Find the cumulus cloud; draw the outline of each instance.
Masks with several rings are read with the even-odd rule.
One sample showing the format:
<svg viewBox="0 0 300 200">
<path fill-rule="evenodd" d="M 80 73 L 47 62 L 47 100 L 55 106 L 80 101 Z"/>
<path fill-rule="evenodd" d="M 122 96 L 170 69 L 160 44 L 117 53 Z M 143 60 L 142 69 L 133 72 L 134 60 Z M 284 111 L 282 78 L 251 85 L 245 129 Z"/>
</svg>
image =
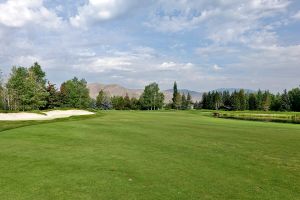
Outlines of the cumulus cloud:
<svg viewBox="0 0 300 200">
<path fill-rule="evenodd" d="M 43 6 L 43 0 L 9 0 L 0 4 L 0 24 L 10 27 L 21 27 L 31 23 L 35 24 L 39 24 L 48 27 L 53 28 L 57 28 L 61 22 L 61 21 L 54 12 L 52 12 Z"/>
<path fill-rule="evenodd" d="M 28 66 L 35 61 L 39 61 L 46 71 L 49 79 L 58 83 L 76 75 L 85 78 L 90 82 L 118 83 L 128 87 L 141 88 L 146 84 L 155 81 L 165 88 L 171 87 L 172 82 L 176 80 L 184 87 L 196 90 L 206 90 L 221 87 L 242 87 L 255 89 L 266 86 L 276 91 L 298 85 L 300 48 L 296 30 L 298 24 L 294 23 L 299 17 L 295 2 L 288 0 L 206 0 L 201 1 L 191 0 L 151 0 L 147 1 L 127 0 L 80 0 L 76 1 L 28 0 L 0 0 L 0 47 L 0 61 L 1 71 L 8 74 L 11 66 L 16 65 Z M 86 26 L 86 29 L 76 28 Z M 54 31 L 54 27 L 61 27 Z"/>
<path fill-rule="evenodd" d="M 88 4 L 87 4 L 83 6 L 78 9 L 78 14 L 75 16 L 70 18 L 70 23 L 74 26 L 78 27 L 82 25 L 87 25 L 97 21 L 104 21 L 116 18 L 126 13 L 132 9 L 134 9 L 137 5 L 139 1 L 137 0 L 89 0 Z"/>
<path fill-rule="evenodd" d="M 224 44 L 231 43 L 253 43 L 253 40 L 260 42 L 265 39 L 270 43 L 270 36 L 273 41 L 274 33 L 270 31 L 274 25 L 270 25 L 267 27 L 262 21 L 262 19 L 275 17 L 280 17 L 287 9 L 290 3 L 290 0 L 246 0 L 216 1 L 195 1 L 191 0 L 179 1 L 171 0 L 169 1 L 159 1 L 159 8 L 150 16 L 149 21 L 145 23 L 145 25 L 159 32 L 176 32 L 187 31 L 196 29 L 197 32 L 202 33 L 208 39 L 216 43 Z M 249 38 L 250 34 L 252 37 L 250 42 Z M 258 36 L 255 39 L 253 35 Z M 281 18 L 284 19 L 284 14 Z"/>
</svg>

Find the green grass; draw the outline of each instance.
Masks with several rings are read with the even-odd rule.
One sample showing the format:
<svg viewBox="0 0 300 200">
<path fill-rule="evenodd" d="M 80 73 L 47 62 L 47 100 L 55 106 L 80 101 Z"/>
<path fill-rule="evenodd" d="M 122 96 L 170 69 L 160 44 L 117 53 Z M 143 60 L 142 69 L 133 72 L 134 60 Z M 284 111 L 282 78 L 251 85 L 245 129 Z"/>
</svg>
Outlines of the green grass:
<svg viewBox="0 0 300 200">
<path fill-rule="evenodd" d="M 300 124 L 300 113 L 298 112 L 279 112 L 271 111 L 267 112 L 259 111 L 217 111 L 213 114 L 216 115 L 220 118 L 235 119 L 245 120 L 260 121 L 278 122 L 285 123 L 291 123 Z"/>
<path fill-rule="evenodd" d="M 300 126 L 293 124 L 270 123 L 213 118 L 199 111 L 179 112 L 151 112 L 112 111 L 100 113 L 93 117 L 72 118 L 38 124 L 34 122 L 19 122 L 0 132 L 0 199 L 26 199 L 30 200 L 39 199 L 115 199 L 119 200 L 144 199 L 154 200 L 179 199 L 268 199 L 272 200 L 281 199 L 293 200 L 300 199 Z M 6 126 L 6 122 L 0 122 L 0 127 Z"/>
</svg>

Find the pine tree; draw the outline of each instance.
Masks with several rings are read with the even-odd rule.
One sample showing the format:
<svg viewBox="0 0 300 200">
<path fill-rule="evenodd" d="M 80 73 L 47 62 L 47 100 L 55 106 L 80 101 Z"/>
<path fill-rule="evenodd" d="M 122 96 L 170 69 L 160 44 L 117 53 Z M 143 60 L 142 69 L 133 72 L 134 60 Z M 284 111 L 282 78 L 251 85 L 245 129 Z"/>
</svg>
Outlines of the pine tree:
<svg viewBox="0 0 300 200">
<path fill-rule="evenodd" d="M 209 109 L 208 106 L 208 93 L 204 92 L 202 96 L 201 107 L 204 109 Z"/>
<path fill-rule="evenodd" d="M 245 110 L 246 108 L 246 98 L 245 93 L 243 89 L 241 89 L 238 93 L 238 97 L 240 102 L 240 106 L 239 110 Z"/>
<path fill-rule="evenodd" d="M 289 97 L 291 106 L 291 110 L 294 111 L 295 111 L 299 112 L 300 110 L 300 88 L 296 88 L 292 89 L 292 90 L 288 92 Z"/>
<path fill-rule="evenodd" d="M 192 99 L 192 98 L 189 92 L 188 91 L 187 98 L 187 109 L 191 109 L 192 107 L 192 102 L 193 104 Z"/>
<path fill-rule="evenodd" d="M 249 110 L 257 110 L 258 108 L 256 95 L 253 93 L 251 93 L 249 97 L 248 103 L 249 105 Z"/>
<path fill-rule="evenodd" d="M 177 109 L 178 102 L 175 101 L 178 99 L 178 93 L 179 95 L 178 91 L 177 84 L 175 80 L 173 87 L 173 91 L 172 104 L 173 106 L 172 107 Z"/>
<path fill-rule="evenodd" d="M 181 100 L 181 108 L 182 110 L 186 110 L 188 106 L 187 104 L 187 100 L 185 95 L 183 92 Z"/>
<path fill-rule="evenodd" d="M 241 108 L 241 102 L 239 97 L 239 93 L 236 91 L 234 91 L 231 96 L 231 101 L 232 109 L 235 110 L 240 110 Z"/>
<path fill-rule="evenodd" d="M 263 94 L 261 90 L 259 90 L 256 95 L 257 99 L 256 97 L 257 101 L 257 110 L 263 110 Z"/>
<path fill-rule="evenodd" d="M 280 103 L 280 110 L 283 111 L 290 111 L 291 109 L 291 104 L 288 93 L 287 94 L 287 90 L 284 90 L 284 92 L 281 96 Z"/>
<path fill-rule="evenodd" d="M 224 91 L 222 95 L 222 100 L 225 108 L 230 109 L 231 107 L 231 99 L 229 91 Z"/>
<path fill-rule="evenodd" d="M 127 110 L 131 110 L 131 103 L 130 98 L 126 92 L 126 94 L 124 98 L 124 109 Z"/>
</svg>

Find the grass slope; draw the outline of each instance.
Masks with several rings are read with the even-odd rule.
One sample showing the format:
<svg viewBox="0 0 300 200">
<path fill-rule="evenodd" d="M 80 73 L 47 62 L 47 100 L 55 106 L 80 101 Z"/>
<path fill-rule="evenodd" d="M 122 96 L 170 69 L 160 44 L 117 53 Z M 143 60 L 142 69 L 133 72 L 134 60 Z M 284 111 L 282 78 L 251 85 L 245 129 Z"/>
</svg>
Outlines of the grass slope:
<svg viewBox="0 0 300 200">
<path fill-rule="evenodd" d="M 220 119 L 209 117 L 199 111 L 187 112 L 146 112 L 112 111 L 101 113 L 95 117 L 85 119 L 84 117 L 32 125 L 28 124 L 0 132 L 0 199 L 7 199 L 127 199 L 227 199 L 300 199 L 300 125 L 256 122 Z M 4 126 L 5 122 L 1 122 L 0 127 Z"/>
</svg>

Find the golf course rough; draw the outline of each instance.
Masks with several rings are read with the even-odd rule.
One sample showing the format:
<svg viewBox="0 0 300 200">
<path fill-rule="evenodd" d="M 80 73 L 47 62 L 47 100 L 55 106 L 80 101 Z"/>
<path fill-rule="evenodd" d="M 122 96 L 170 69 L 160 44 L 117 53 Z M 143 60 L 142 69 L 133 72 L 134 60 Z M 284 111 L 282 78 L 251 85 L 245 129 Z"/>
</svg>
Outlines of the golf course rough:
<svg viewBox="0 0 300 200">
<path fill-rule="evenodd" d="M 31 199 L 119 199 L 146 199 L 188 199 L 249 199 L 292 200 L 300 199 L 300 126 L 295 124 L 289 124 L 221 119 L 212 117 L 199 111 L 173 112 L 110 111 L 97 113 L 94 117 L 84 117 L 46 122 L 10 122 L 8 126 L 5 122 L 0 122 L 0 176 L 0 199 Z"/>
</svg>

